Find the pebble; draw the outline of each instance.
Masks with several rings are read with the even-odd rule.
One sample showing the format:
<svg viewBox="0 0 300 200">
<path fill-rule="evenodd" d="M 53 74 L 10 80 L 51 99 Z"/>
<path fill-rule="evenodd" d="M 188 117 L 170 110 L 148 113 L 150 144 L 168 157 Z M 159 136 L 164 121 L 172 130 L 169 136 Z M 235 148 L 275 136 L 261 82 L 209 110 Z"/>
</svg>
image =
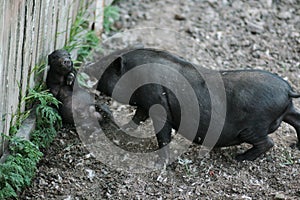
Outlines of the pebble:
<svg viewBox="0 0 300 200">
<path fill-rule="evenodd" d="M 181 21 L 186 20 L 186 17 L 182 14 L 175 14 L 174 19 L 177 20 Z"/>
<path fill-rule="evenodd" d="M 248 31 L 252 33 L 259 34 L 263 33 L 264 31 L 264 23 L 262 22 L 256 22 L 246 21 Z"/>
<path fill-rule="evenodd" d="M 280 193 L 277 193 L 274 198 L 276 200 L 283 200 L 287 199 L 285 195 Z"/>
<path fill-rule="evenodd" d="M 282 11 L 284 12 L 280 12 L 278 15 L 278 18 L 281 19 L 287 20 L 291 18 L 292 16 L 291 12 L 287 11 Z"/>
</svg>

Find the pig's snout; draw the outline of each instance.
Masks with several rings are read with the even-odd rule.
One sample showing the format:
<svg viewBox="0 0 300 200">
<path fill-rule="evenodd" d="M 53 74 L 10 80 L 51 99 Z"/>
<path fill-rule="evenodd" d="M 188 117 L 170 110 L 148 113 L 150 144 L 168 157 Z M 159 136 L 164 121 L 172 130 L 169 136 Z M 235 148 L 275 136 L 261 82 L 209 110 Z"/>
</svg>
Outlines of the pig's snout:
<svg viewBox="0 0 300 200">
<path fill-rule="evenodd" d="M 63 62 L 64 66 L 71 68 L 72 66 L 72 61 L 70 59 L 66 58 L 66 60 L 65 58 Z"/>
</svg>

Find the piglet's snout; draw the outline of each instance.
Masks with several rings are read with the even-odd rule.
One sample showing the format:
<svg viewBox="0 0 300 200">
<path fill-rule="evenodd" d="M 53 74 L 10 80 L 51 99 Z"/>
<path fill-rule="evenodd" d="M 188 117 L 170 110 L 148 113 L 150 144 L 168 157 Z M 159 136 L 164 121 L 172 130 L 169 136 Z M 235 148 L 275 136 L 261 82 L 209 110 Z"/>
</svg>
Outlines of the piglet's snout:
<svg viewBox="0 0 300 200">
<path fill-rule="evenodd" d="M 72 67 L 72 61 L 69 59 L 65 59 L 63 62 L 65 66 L 70 67 Z"/>
</svg>

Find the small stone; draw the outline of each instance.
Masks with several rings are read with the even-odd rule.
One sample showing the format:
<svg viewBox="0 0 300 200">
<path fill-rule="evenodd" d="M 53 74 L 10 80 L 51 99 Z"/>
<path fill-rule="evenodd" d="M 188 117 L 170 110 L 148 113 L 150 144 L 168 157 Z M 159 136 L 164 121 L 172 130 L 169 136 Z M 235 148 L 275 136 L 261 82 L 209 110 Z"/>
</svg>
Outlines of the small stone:
<svg viewBox="0 0 300 200">
<path fill-rule="evenodd" d="M 273 0 L 266 0 L 265 3 L 266 7 L 271 8 L 273 4 Z"/>
<path fill-rule="evenodd" d="M 114 27 L 118 30 L 122 29 L 123 27 L 123 23 L 119 21 L 118 21 L 114 23 Z"/>
<path fill-rule="evenodd" d="M 282 19 L 286 20 L 291 18 L 292 17 L 291 12 L 287 11 L 282 11 L 284 12 L 280 12 L 278 15 L 278 18 L 281 19 Z"/>
<path fill-rule="evenodd" d="M 300 37 L 300 33 L 296 32 L 292 32 L 291 35 L 291 37 L 296 37 L 294 38 Z"/>
<path fill-rule="evenodd" d="M 174 19 L 177 20 L 181 21 L 186 20 L 186 17 L 184 15 L 180 14 L 175 14 Z"/>
<path fill-rule="evenodd" d="M 42 177 L 39 181 L 39 184 L 42 185 L 48 185 L 48 184 Z"/>
<path fill-rule="evenodd" d="M 151 20 L 152 18 L 152 16 L 148 13 L 144 13 L 144 19 L 147 20 Z"/>
<path fill-rule="evenodd" d="M 254 22 L 246 21 L 247 25 L 248 32 L 249 30 L 250 32 L 255 34 L 259 34 L 264 32 L 264 23 L 262 22 Z"/>
<path fill-rule="evenodd" d="M 257 51 L 256 51 L 252 52 L 253 59 L 254 58 L 260 59 L 259 58 L 261 57 L 259 52 Z"/>
<path fill-rule="evenodd" d="M 70 195 L 68 196 L 63 200 L 72 200 L 72 196 Z"/>
<path fill-rule="evenodd" d="M 85 169 L 88 174 L 87 176 L 90 181 L 93 181 L 93 179 L 95 176 L 95 171 L 90 169 Z"/>
<path fill-rule="evenodd" d="M 286 196 L 283 194 L 277 193 L 274 198 L 276 200 L 282 200 L 286 199 Z"/>
</svg>

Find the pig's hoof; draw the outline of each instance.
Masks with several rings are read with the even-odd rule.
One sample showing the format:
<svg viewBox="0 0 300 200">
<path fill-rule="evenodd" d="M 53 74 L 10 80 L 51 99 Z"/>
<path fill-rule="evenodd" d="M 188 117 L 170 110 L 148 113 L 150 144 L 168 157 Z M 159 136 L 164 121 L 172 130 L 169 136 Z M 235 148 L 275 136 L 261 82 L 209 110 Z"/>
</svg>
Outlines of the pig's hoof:
<svg viewBox="0 0 300 200">
<path fill-rule="evenodd" d="M 239 162 L 247 160 L 248 161 L 253 161 L 259 156 L 249 153 L 248 151 L 242 154 L 237 155 L 235 159 Z"/>
<path fill-rule="evenodd" d="M 235 159 L 239 162 L 243 162 L 241 161 L 247 160 L 243 154 L 240 154 L 235 157 Z"/>
<path fill-rule="evenodd" d="M 170 155 L 168 146 L 164 146 L 166 147 L 161 147 L 158 151 L 158 156 L 157 163 L 156 161 L 157 166 L 161 166 L 158 168 L 162 168 L 163 166 L 164 170 L 169 163 L 170 161 Z"/>
<path fill-rule="evenodd" d="M 155 168 L 160 169 L 166 169 L 166 168 L 168 164 L 168 160 L 164 158 L 158 158 L 155 164 Z"/>
<path fill-rule="evenodd" d="M 74 81 L 67 81 L 66 85 L 67 84 L 69 86 L 71 86 L 73 82 Z"/>
</svg>

